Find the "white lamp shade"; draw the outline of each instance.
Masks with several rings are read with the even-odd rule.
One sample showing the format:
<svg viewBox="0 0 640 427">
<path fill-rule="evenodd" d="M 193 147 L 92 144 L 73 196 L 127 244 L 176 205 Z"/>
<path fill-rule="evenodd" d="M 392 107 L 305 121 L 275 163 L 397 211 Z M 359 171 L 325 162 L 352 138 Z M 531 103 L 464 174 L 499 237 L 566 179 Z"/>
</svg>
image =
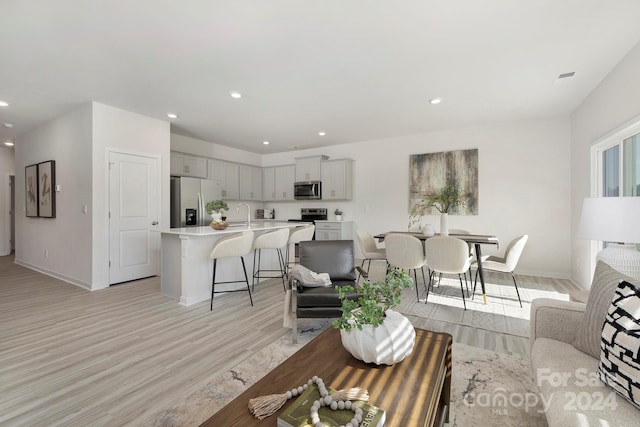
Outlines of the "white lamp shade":
<svg viewBox="0 0 640 427">
<path fill-rule="evenodd" d="M 577 236 L 586 239 L 602 241 L 626 243 L 640 243 L 640 197 L 604 197 L 600 198 L 584 198 L 580 224 Z"/>
</svg>

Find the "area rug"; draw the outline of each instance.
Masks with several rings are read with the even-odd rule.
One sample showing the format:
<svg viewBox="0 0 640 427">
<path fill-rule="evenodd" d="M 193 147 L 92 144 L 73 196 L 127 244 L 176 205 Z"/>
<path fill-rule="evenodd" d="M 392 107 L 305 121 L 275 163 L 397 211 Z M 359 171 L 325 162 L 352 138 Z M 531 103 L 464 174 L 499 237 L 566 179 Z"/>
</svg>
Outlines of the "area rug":
<svg viewBox="0 0 640 427">
<path fill-rule="evenodd" d="M 527 360 L 513 356 L 497 353 L 457 343 L 453 345 L 453 366 L 450 421 L 448 425 L 453 427 L 472 426 L 547 426 L 531 375 Z M 327 320 L 301 319 L 300 342 L 293 346 L 288 335 L 282 337 L 240 364 L 212 381 L 146 425 L 150 427 L 197 426 L 315 337 L 330 324 Z"/>
<path fill-rule="evenodd" d="M 477 328 L 490 331 L 509 334 L 527 338 L 529 333 L 529 322 L 531 301 L 536 298 L 550 298 L 568 300 L 568 295 L 561 294 L 555 291 L 552 285 L 546 285 L 539 282 L 529 282 L 525 276 L 518 278 L 520 295 L 523 302 L 521 307 L 510 275 L 488 275 L 486 282 L 486 291 L 488 303 L 484 305 L 479 283 L 477 287 L 477 293 L 473 299 L 468 297 L 465 288 L 466 310 L 464 308 L 460 283 L 457 278 L 443 276 L 441 281 L 430 290 L 426 304 L 424 301 L 426 293 L 423 287 L 419 286 L 421 302 L 417 302 L 415 289 L 408 289 L 403 292 L 402 303 L 395 309 L 404 314 Z M 472 286 L 470 282 L 468 291 L 472 292 Z M 422 281 L 419 275 L 420 285 Z"/>
</svg>

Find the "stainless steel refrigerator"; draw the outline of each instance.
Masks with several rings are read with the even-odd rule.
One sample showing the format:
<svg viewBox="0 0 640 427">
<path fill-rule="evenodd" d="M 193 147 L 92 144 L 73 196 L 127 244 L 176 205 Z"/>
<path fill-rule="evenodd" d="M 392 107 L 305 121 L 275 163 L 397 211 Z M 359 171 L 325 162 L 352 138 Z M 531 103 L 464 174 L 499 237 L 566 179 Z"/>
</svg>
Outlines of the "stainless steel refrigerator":
<svg viewBox="0 0 640 427">
<path fill-rule="evenodd" d="M 194 178 L 182 177 L 171 177 L 170 186 L 170 200 L 171 204 L 170 213 L 170 224 L 171 228 L 187 227 L 192 226 L 207 226 L 211 222 L 211 218 L 206 212 L 205 207 L 208 202 L 221 199 L 222 197 L 221 183 L 217 181 Z"/>
</svg>

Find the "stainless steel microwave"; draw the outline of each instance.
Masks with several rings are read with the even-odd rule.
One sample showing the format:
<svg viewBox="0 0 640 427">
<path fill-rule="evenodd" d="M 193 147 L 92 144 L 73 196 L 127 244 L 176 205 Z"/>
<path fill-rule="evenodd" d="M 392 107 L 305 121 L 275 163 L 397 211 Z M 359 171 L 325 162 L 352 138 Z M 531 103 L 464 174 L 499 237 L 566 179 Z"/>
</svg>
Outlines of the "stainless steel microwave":
<svg viewBox="0 0 640 427">
<path fill-rule="evenodd" d="M 321 181 L 306 181 L 304 182 L 298 182 L 294 183 L 294 199 L 299 200 L 322 200 L 322 186 Z"/>
</svg>

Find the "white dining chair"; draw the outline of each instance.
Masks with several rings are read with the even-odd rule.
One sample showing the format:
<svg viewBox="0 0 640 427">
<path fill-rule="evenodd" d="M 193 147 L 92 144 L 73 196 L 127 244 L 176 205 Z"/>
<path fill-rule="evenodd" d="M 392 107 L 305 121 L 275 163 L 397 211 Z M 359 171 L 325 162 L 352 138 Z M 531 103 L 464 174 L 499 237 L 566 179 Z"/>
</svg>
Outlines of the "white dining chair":
<svg viewBox="0 0 640 427">
<path fill-rule="evenodd" d="M 368 261 L 368 266 L 366 271 L 368 276 L 371 265 L 371 261 L 378 260 L 386 261 L 386 250 L 378 247 L 372 234 L 363 229 L 357 229 L 356 234 L 357 239 L 363 258 L 360 268 L 364 269 L 365 262 Z M 360 279 L 360 275 L 358 279 Z"/>
<path fill-rule="evenodd" d="M 426 287 L 426 281 L 423 268 L 426 263 L 424 251 L 424 246 L 418 238 L 409 234 L 394 233 L 386 234 L 385 241 L 385 252 L 389 266 L 409 270 L 413 270 L 415 283 L 416 296 L 419 301 L 419 294 L 417 276 L 418 268 L 422 273 L 423 281 Z"/>
<path fill-rule="evenodd" d="M 464 309 L 466 310 L 465 292 L 462 281 L 462 275 L 469 270 L 471 263 L 469 256 L 468 244 L 464 241 L 455 237 L 443 236 L 437 236 L 425 240 L 425 252 L 426 262 L 430 270 L 425 303 L 428 298 L 430 288 L 432 284 L 435 273 L 453 274 L 457 274 L 460 282 Z"/>
<path fill-rule="evenodd" d="M 482 265 L 483 271 L 491 271 L 511 274 L 521 308 L 522 304 L 514 271 L 519 261 L 521 255 L 528 240 L 528 235 L 522 235 L 512 240 L 506 248 L 504 257 L 492 256 L 482 256 Z M 477 284 L 478 270 L 476 270 L 473 291 L 473 295 L 474 297 Z M 477 261 L 471 266 L 477 268 Z"/>
</svg>

